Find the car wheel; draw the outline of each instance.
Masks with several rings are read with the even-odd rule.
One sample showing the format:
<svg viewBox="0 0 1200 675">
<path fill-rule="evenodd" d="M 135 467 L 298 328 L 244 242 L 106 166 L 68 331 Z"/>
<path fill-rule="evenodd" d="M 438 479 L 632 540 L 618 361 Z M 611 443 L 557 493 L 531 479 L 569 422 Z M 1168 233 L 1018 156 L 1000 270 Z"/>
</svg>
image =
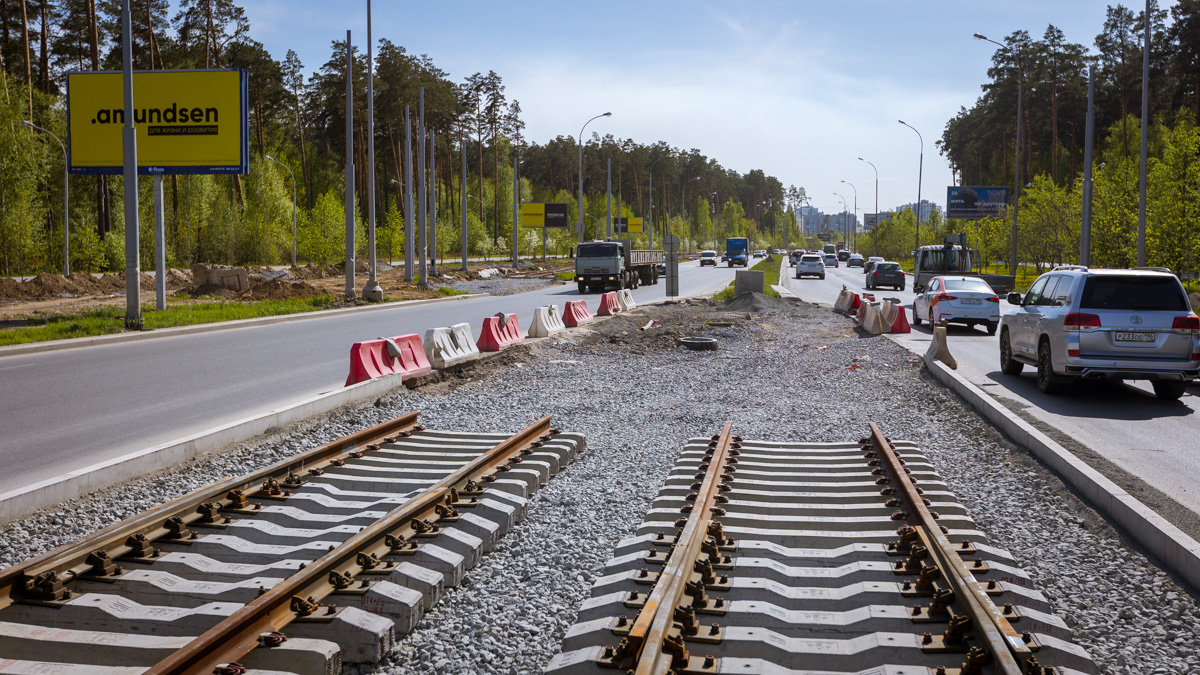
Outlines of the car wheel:
<svg viewBox="0 0 1200 675">
<path fill-rule="evenodd" d="M 586 294 L 587 292 L 587 285 L 584 283 L 578 283 L 578 292 L 581 294 Z"/>
<path fill-rule="evenodd" d="M 898 286 L 897 289 L 899 292 L 903 292 L 905 289 L 905 285 L 901 284 L 903 285 Z"/>
<path fill-rule="evenodd" d="M 987 331 L 988 335 L 995 335 L 998 325 L 997 323 L 987 323 Z"/>
<path fill-rule="evenodd" d="M 1151 383 L 1157 398 L 1165 400 L 1177 400 L 1185 393 L 1187 382 L 1182 380 L 1178 381 L 1170 380 L 1156 380 Z"/>
<path fill-rule="evenodd" d="M 1012 355 L 1009 333 L 1006 330 L 1001 333 L 1000 342 L 1000 360 L 1001 370 L 1004 374 L 1011 375 L 1018 375 L 1022 372 L 1024 364 L 1014 359 Z"/>
<path fill-rule="evenodd" d="M 822 273 L 819 277 L 820 280 L 824 280 L 825 279 L 825 275 L 823 274 Z"/>
<path fill-rule="evenodd" d="M 1061 392 L 1063 388 L 1062 382 L 1057 379 L 1053 372 L 1051 348 L 1048 340 L 1044 339 L 1039 343 L 1037 365 L 1037 388 L 1044 394 L 1056 394 Z"/>
<path fill-rule="evenodd" d="M 915 326 L 921 326 L 922 322 L 917 311 L 917 305 L 914 299 L 912 306 L 912 324 Z"/>
</svg>

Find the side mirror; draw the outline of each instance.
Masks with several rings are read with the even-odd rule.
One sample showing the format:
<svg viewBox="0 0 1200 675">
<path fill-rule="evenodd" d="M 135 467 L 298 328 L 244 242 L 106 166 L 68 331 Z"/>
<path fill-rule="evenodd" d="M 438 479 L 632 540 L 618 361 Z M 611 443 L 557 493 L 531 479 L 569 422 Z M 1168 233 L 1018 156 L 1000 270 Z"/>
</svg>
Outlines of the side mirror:
<svg viewBox="0 0 1200 675">
<path fill-rule="evenodd" d="M 1022 297 L 1020 293 L 1012 292 L 1007 295 L 1007 303 L 1014 305 L 1020 305 L 1022 301 Z"/>
</svg>

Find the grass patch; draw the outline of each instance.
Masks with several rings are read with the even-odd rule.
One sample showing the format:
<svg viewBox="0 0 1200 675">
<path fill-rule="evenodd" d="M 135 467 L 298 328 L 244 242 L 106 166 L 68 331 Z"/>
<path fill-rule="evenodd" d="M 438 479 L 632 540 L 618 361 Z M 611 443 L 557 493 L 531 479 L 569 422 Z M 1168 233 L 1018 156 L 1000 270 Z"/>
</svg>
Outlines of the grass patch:
<svg viewBox="0 0 1200 675">
<path fill-rule="evenodd" d="M 768 256 L 749 269 L 762 271 L 764 275 L 764 294 L 770 297 L 778 298 L 781 296 L 771 286 L 779 284 L 779 278 L 781 259 L 774 256 Z M 734 283 L 731 282 L 727 287 L 714 294 L 713 299 L 719 302 L 734 298 Z"/>
<path fill-rule="evenodd" d="M 555 274 L 554 277 L 556 279 L 562 281 L 570 282 L 575 280 L 575 275 L 574 271 L 562 271 Z"/>
<path fill-rule="evenodd" d="M 458 290 L 448 286 L 438 286 L 436 291 L 439 296 L 446 297 L 469 294 L 467 291 Z"/>
<path fill-rule="evenodd" d="M 169 306 L 161 312 L 148 307 L 143 307 L 144 329 L 147 330 L 316 311 L 327 309 L 336 301 L 331 295 L 311 298 L 268 300 L 247 303 L 233 302 L 212 302 Z M 82 337 L 89 337 L 124 332 L 124 308 L 110 307 L 74 316 L 49 318 L 41 325 L 11 329 L 0 331 L 0 346 Z"/>
</svg>

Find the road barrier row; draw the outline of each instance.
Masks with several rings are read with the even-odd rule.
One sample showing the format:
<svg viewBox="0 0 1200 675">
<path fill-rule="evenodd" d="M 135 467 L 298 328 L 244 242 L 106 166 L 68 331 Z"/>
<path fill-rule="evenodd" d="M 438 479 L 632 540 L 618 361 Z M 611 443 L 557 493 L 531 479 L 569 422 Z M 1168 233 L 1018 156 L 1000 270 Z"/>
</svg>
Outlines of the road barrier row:
<svg viewBox="0 0 1200 675">
<path fill-rule="evenodd" d="M 617 297 L 622 311 L 629 311 L 637 307 L 636 303 L 633 298 L 630 290 L 626 289 L 623 289 L 617 292 Z"/>
<path fill-rule="evenodd" d="M 387 375 L 399 374 L 405 380 L 431 373 L 432 369 L 424 351 L 420 337 L 416 333 L 388 338 L 380 338 L 353 344 L 350 351 L 350 371 L 344 386 L 348 386 Z"/>
<path fill-rule="evenodd" d="M 911 332 L 905 309 L 898 299 L 886 298 L 882 301 L 875 301 L 874 294 L 865 294 L 861 296 L 844 287 L 834 305 L 835 309 L 853 315 L 862 328 L 871 334 L 894 333 L 907 333 Z"/>
<path fill-rule="evenodd" d="M 426 356 L 433 368 L 443 369 L 455 366 L 479 358 L 480 352 L 472 335 L 470 324 L 466 323 L 461 323 L 448 327 L 440 327 L 426 331 L 424 345 Z"/>
<path fill-rule="evenodd" d="M 577 327 L 591 322 L 595 319 L 584 300 L 577 301 L 567 301 L 565 307 L 565 325 L 568 327 Z"/>
<path fill-rule="evenodd" d="M 616 292 L 607 292 L 602 294 L 599 308 L 597 314 L 599 316 L 612 316 L 622 312 L 622 307 Z"/>
<path fill-rule="evenodd" d="M 549 305 L 536 308 L 533 319 L 528 332 L 528 337 L 547 337 L 564 331 L 566 327 L 558 312 L 557 305 Z"/>
<path fill-rule="evenodd" d="M 485 318 L 477 345 L 480 352 L 496 352 L 524 342 L 525 337 L 520 327 L 518 318 L 515 313 L 498 313 L 494 316 Z"/>
</svg>

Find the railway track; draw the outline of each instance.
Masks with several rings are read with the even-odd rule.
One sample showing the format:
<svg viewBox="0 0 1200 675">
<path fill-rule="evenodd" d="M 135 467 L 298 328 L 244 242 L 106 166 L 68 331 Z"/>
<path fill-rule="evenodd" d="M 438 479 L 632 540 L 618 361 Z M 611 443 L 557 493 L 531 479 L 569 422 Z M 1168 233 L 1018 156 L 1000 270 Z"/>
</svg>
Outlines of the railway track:
<svg viewBox="0 0 1200 675">
<path fill-rule="evenodd" d="M 728 422 L 717 436 L 689 441 L 636 535 L 621 542 L 545 672 L 559 674 L 626 672 L 639 674 L 870 673 L 885 675 L 1072 675 L 1099 672 L 1086 652 L 1071 642 L 1070 632 L 1006 550 L 991 546 L 918 449 L 910 443 L 892 442 L 872 423 L 869 437 L 856 444 L 810 444 L 746 441 L 734 435 Z"/>
<path fill-rule="evenodd" d="M 342 663 L 378 661 L 465 572 L 524 516 L 528 497 L 586 448 L 583 437 L 552 430 L 548 416 L 513 435 L 425 430 L 411 412 L 248 475 L 213 484 L 0 573 L 0 673 L 193 674 L 241 675 L 246 672 L 339 673 Z"/>
</svg>

